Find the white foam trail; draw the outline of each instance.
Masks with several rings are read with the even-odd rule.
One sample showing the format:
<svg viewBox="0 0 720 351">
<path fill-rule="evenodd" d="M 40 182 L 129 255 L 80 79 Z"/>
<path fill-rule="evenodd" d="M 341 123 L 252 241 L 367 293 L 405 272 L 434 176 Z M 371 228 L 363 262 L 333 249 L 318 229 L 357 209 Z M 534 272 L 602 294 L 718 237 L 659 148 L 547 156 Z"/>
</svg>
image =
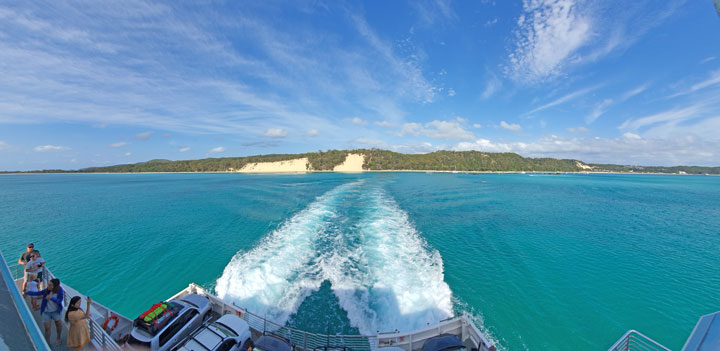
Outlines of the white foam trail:
<svg viewBox="0 0 720 351">
<path fill-rule="evenodd" d="M 442 258 L 436 250 L 430 250 L 411 224 L 406 213 L 380 188 L 366 193 L 365 212 L 357 226 L 356 234 L 359 245 L 339 245 L 337 250 L 320 263 L 325 277 L 329 279 L 343 309 L 347 311 L 351 324 L 365 334 L 372 334 L 378 331 L 409 331 L 433 324 L 452 315 L 452 293 L 444 279 Z M 352 238 L 348 238 L 347 242 L 352 242 Z"/>
<path fill-rule="evenodd" d="M 319 236 L 327 230 L 337 216 L 337 205 L 341 201 L 343 193 L 354 187 L 359 183 L 350 183 L 338 187 L 319 197 L 305 209 L 290 218 L 279 228 L 270 234 L 257 246 L 249 252 L 236 254 L 226 267 L 221 277 L 217 280 L 216 291 L 220 298 L 234 302 L 254 313 L 264 316 L 279 324 L 284 324 L 292 313 L 296 311 L 303 299 L 313 291 L 318 289 L 323 279 L 316 264 L 312 263 L 316 255 L 316 242 Z"/>
</svg>

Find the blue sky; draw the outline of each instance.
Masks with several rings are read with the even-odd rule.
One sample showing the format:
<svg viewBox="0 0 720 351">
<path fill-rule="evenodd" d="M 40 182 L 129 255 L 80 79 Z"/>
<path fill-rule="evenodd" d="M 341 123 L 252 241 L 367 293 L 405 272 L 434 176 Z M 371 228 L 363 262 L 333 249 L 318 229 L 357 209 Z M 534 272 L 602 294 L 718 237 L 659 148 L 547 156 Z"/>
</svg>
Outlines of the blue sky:
<svg viewBox="0 0 720 351">
<path fill-rule="evenodd" d="M 9 1 L 0 2 L 0 170 L 67 169 L 146 161 L 154 158 L 189 159 L 374 147 L 410 153 L 451 150 L 509 151 L 532 157 L 576 158 L 588 162 L 655 165 L 720 165 L 720 20 L 711 0 L 625 1 L 543 0 L 509 1 L 367 1 L 156 2 L 129 0 L 113 2 Z"/>
</svg>

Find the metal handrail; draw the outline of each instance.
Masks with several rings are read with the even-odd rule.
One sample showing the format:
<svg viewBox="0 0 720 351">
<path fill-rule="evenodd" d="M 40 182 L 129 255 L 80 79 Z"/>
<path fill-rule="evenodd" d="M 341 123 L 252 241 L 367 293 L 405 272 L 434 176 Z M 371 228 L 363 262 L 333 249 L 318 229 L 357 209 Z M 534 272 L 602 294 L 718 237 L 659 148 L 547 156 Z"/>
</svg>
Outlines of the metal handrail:
<svg viewBox="0 0 720 351">
<path fill-rule="evenodd" d="M 113 338 L 109 336 L 101 326 L 91 318 L 86 318 L 90 331 L 90 336 L 92 341 L 103 350 L 122 350 L 122 349 Z M 23 278 L 24 270 L 24 266 L 22 265 L 16 264 L 9 267 L 13 275 L 13 279 L 19 279 Z M 47 267 L 43 267 L 43 280 L 47 286 L 47 282 L 55 277 Z M 63 299 L 63 308 L 68 308 L 71 297 L 66 292 Z"/>
<path fill-rule="evenodd" d="M 636 350 L 649 351 L 671 351 L 669 349 L 659 343 L 639 332 L 632 329 L 628 331 L 609 348 L 608 351 L 632 351 Z"/>
</svg>

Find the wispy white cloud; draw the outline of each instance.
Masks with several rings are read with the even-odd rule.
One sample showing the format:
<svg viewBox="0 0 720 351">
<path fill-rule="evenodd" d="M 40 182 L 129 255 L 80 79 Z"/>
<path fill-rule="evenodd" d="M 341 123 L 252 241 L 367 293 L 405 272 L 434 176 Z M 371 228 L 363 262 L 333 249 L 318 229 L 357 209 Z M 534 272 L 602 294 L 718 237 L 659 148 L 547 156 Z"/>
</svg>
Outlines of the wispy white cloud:
<svg viewBox="0 0 720 351">
<path fill-rule="evenodd" d="M 581 127 L 570 127 L 566 130 L 573 134 L 587 133 L 590 130 L 585 127 L 579 126 Z"/>
<path fill-rule="evenodd" d="M 681 122 L 698 117 L 707 112 L 708 103 L 699 103 L 680 108 L 676 108 L 658 113 L 634 119 L 628 119 L 619 126 L 618 129 L 625 130 L 634 131 L 644 127 L 655 125 L 659 123 L 668 123 L 672 125 L 676 125 Z"/>
<path fill-rule="evenodd" d="M 303 134 L 304 136 L 311 137 L 315 137 L 319 135 L 319 133 L 317 129 L 311 129 L 309 130 Z"/>
<path fill-rule="evenodd" d="M 592 23 L 589 17 L 579 11 L 575 0 L 525 0 L 523 4 L 524 14 L 520 16 L 517 22 L 515 50 L 509 55 L 509 63 L 506 70 L 514 79 L 521 80 L 540 81 L 558 75 L 565 64 L 572 59 L 576 51 L 588 42 L 592 35 Z"/>
<path fill-rule="evenodd" d="M 479 139 L 468 142 L 461 142 L 448 148 L 458 151 L 473 150 L 489 152 L 514 152 L 527 157 L 548 157 L 578 159 L 585 162 L 600 163 L 657 165 L 667 166 L 692 164 L 703 165 L 717 165 L 720 161 L 720 153 L 713 150 L 720 150 L 720 142 L 707 142 L 697 138 L 658 139 L 646 138 L 634 133 L 628 132 L 617 138 L 602 138 L 598 137 L 590 138 L 565 138 L 555 135 L 545 136 L 534 141 L 524 142 L 513 142 L 495 141 L 488 139 Z"/>
<path fill-rule="evenodd" d="M 685 90 L 679 92 L 670 96 L 671 98 L 674 97 L 691 94 L 703 89 L 720 85 L 720 70 L 710 71 L 708 78 L 700 82 L 694 84 L 689 88 Z"/>
<path fill-rule="evenodd" d="M 709 56 L 711 57 L 708 57 L 700 61 L 700 64 L 704 64 L 708 62 L 712 61 L 716 59 L 717 58 L 713 56 Z"/>
<path fill-rule="evenodd" d="M 8 150 L 10 147 L 6 142 L 2 141 L 0 141 L 0 151 Z"/>
<path fill-rule="evenodd" d="M 502 85 L 502 81 L 495 75 L 490 73 L 490 77 L 487 81 L 484 89 L 481 95 L 482 99 L 487 99 L 492 96 L 501 89 Z"/>
<path fill-rule="evenodd" d="M 605 113 L 609 106 L 613 103 L 612 99 L 607 98 L 597 104 L 593 110 L 590 115 L 586 116 L 585 120 L 587 124 L 591 124 L 592 123 Z"/>
<path fill-rule="evenodd" d="M 522 127 L 518 124 L 510 124 L 504 121 L 502 121 L 500 122 L 500 126 L 503 130 L 504 129 L 515 132 L 522 130 Z"/>
<path fill-rule="evenodd" d="M 562 104 L 577 98 L 597 89 L 600 85 L 595 85 L 597 86 L 593 86 L 581 89 L 565 95 L 550 102 L 540 106 L 524 114 L 525 116 L 531 115 L 540 111 L 548 109 Z"/>
<path fill-rule="evenodd" d="M 351 119 L 351 123 L 358 125 L 367 125 L 367 121 L 362 119 L 358 117 L 354 117 Z"/>
<path fill-rule="evenodd" d="M 70 150 L 70 148 L 65 146 L 47 145 L 43 145 L 41 146 L 37 146 L 33 149 L 37 152 L 44 152 L 61 151 Z"/>
<path fill-rule="evenodd" d="M 620 101 L 624 101 L 629 99 L 645 91 L 649 87 L 649 83 L 646 83 L 642 85 L 623 94 Z"/>
<path fill-rule="evenodd" d="M 149 131 L 145 132 L 139 133 L 133 136 L 135 139 L 140 140 L 147 140 L 156 132 L 152 131 Z"/>
<path fill-rule="evenodd" d="M 124 156 L 128 157 L 126 156 L 130 156 L 133 154 L 130 152 L 126 152 L 125 151 Z"/>
<path fill-rule="evenodd" d="M 226 148 L 222 146 L 217 147 L 213 148 L 212 149 L 207 152 L 209 153 L 221 153 L 227 150 L 226 149 Z"/>
<path fill-rule="evenodd" d="M 186 152 L 191 150 L 191 148 L 189 147 L 183 147 L 177 150 L 180 152 Z"/>
<path fill-rule="evenodd" d="M 374 124 L 378 126 L 385 127 L 394 127 L 397 125 L 388 121 L 382 120 L 384 121 L 375 121 Z"/>
<path fill-rule="evenodd" d="M 524 0 L 523 5 L 524 13 L 518 18 L 513 51 L 508 55 L 508 62 L 505 67 L 505 73 L 517 81 L 535 83 L 549 80 L 562 75 L 571 67 L 594 62 L 603 57 L 626 49 L 631 46 L 647 33 L 662 23 L 684 5 L 685 0 L 669 0 L 661 3 L 640 0 L 632 2 L 608 0 L 600 2 L 577 0 Z M 622 13 L 616 10 L 622 8 Z"/>
<path fill-rule="evenodd" d="M 128 143 L 126 142 L 117 142 L 109 145 L 110 147 L 117 148 L 122 147 L 128 145 Z"/>
<path fill-rule="evenodd" d="M 263 136 L 274 138 L 283 138 L 287 136 L 288 134 L 287 130 L 280 128 L 269 128 L 262 133 Z"/>
<path fill-rule="evenodd" d="M 459 117 L 454 120 L 445 121 L 435 120 L 428 123 L 422 124 L 414 122 L 403 124 L 398 135 L 403 135 L 424 136 L 437 139 L 456 140 L 465 140 L 472 139 L 475 137 L 473 133 L 463 128 L 462 124 L 465 120 Z"/>
</svg>

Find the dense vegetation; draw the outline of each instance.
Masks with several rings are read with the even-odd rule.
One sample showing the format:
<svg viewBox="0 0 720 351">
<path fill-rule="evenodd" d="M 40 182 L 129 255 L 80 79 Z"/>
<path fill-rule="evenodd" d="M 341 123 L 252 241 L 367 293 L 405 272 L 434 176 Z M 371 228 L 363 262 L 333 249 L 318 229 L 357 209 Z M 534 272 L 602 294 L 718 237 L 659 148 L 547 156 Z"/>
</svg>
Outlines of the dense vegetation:
<svg viewBox="0 0 720 351">
<path fill-rule="evenodd" d="M 440 151 L 424 154 L 403 154 L 385 150 L 373 149 L 359 149 L 357 150 L 334 150 L 297 154 L 274 154 L 243 157 L 211 158 L 174 161 L 159 159 L 140 163 L 88 168 L 73 171 L 59 170 L 49 170 L 35 171 L 31 173 L 58 173 L 69 172 L 102 173 L 175 172 L 224 172 L 238 170 L 249 163 L 284 161 L 308 157 L 308 171 L 327 171 L 344 162 L 348 153 L 360 153 L 365 155 L 364 170 L 426 170 L 449 171 L 501 171 L 510 172 L 514 171 L 557 172 L 576 172 L 587 171 L 578 165 L 580 161 L 569 159 L 539 158 L 526 158 L 514 153 L 488 153 L 476 151 L 455 152 L 451 151 Z M 604 164 L 589 164 L 595 171 L 649 173 L 720 174 L 720 167 L 679 166 L 671 167 L 653 167 Z"/>
</svg>

